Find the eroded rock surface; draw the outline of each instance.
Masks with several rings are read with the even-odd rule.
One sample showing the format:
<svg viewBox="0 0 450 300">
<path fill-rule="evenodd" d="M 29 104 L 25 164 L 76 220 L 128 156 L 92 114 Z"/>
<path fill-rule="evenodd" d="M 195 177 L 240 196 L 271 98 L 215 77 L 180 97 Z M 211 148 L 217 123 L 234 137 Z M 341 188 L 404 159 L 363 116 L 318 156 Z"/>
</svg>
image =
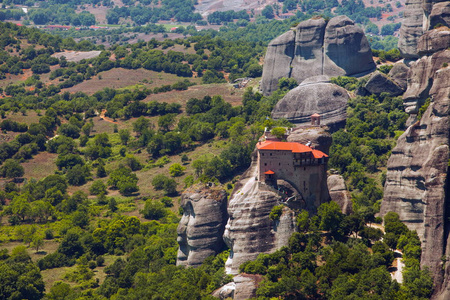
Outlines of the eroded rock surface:
<svg viewBox="0 0 450 300">
<path fill-rule="evenodd" d="M 311 147 L 315 149 L 319 150 L 329 155 L 329 149 L 332 143 L 332 137 L 330 133 L 324 130 L 324 128 L 318 127 L 298 127 L 293 129 L 287 139 L 288 142 L 298 142 L 304 144 L 311 143 Z"/>
<path fill-rule="evenodd" d="M 449 119 L 450 67 L 443 67 L 443 62 L 450 62 L 450 49 L 442 52 L 438 52 L 429 57 L 423 57 L 411 66 L 409 74 L 408 89 L 404 96 L 407 112 L 414 115 L 424 98 L 430 97 L 431 103 L 420 120 L 411 125 L 399 139 L 388 161 L 385 189 L 380 214 L 383 215 L 390 211 L 398 212 L 400 219 L 412 230 L 416 230 L 422 242 L 422 251 L 421 264 L 429 267 L 434 277 L 435 289 L 435 297 L 441 299 L 450 299 L 450 282 L 449 278 L 450 266 L 443 271 L 441 259 L 443 255 L 450 255 L 450 240 L 448 240 L 449 223 L 448 214 L 449 196 L 448 175 L 450 118 Z"/>
<path fill-rule="evenodd" d="M 374 94 L 379 95 L 382 93 L 387 93 L 392 96 L 396 96 L 401 95 L 404 91 L 401 86 L 400 86 L 393 80 L 386 75 L 378 71 L 377 71 L 373 74 L 372 74 L 364 87 L 370 94 Z"/>
<path fill-rule="evenodd" d="M 309 79 L 287 93 L 276 105 L 272 112 L 272 118 L 277 119 L 284 118 L 296 124 L 305 124 L 311 122 L 311 115 L 317 113 L 321 115 L 321 125 L 331 125 L 339 123 L 346 119 L 346 110 L 349 97 L 347 91 L 343 88 L 324 80 L 322 76 Z M 316 81 L 312 80 L 315 78 L 319 79 Z"/>
<path fill-rule="evenodd" d="M 444 50 L 450 47 L 450 29 L 447 27 L 440 27 L 440 28 L 428 31 L 419 39 L 418 44 L 418 53 L 421 55 L 430 55 L 434 53 L 439 51 Z"/>
<path fill-rule="evenodd" d="M 351 214 L 353 211 L 352 207 L 352 203 L 350 194 L 347 189 L 344 178 L 340 175 L 332 175 L 328 177 L 327 182 L 329 192 L 331 200 L 339 204 L 342 212 L 346 214 Z"/>
<path fill-rule="evenodd" d="M 253 260 L 261 253 L 271 253 L 283 246 L 287 245 L 291 235 L 296 229 L 294 212 L 287 207 L 283 208 L 283 213 L 279 221 L 274 221 L 269 218 L 269 214 L 274 206 L 280 204 L 283 197 L 273 189 L 262 183 L 255 180 L 257 173 L 257 167 L 255 157 L 251 166 L 244 174 L 242 178 L 236 185 L 229 202 L 228 211 L 229 216 L 224 235 L 224 239 L 230 250 L 230 255 L 226 263 L 226 270 L 228 274 L 237 274 L 239 270 L 239 266 L 246 261 Z"/>
<path fill-rule="evenodd" d="M 424 14 L 422 6 L 422 0 L 407 0 L 405 3 L 404 18 L 400 30 L 400 38 L 398 44 L 399 49 L 402 56 L 407 59 L 414 59 L 419 57 L 417 50 L 417 44 L 420 37 L 424 33 L 423 26 L 423 16 Z"/>
<path fill-rule="evenodd" d="M 395 64 L 394 64 L 393 68 L 390 71 L 388 75 L 405 91 L 407 87 L 407 76 L 409 69 L 408 65 L 407 67 L 403 62 L 399 62 Z"/>
<path fill-rule="evenodd" d="M 272 93 L 277 87 L 278 80 L 283 77 L 294 78 L 299 83 L 309 77 L 320 75 L 334 76 L 345 75 L 352 76 L 369 72 L 375 69 L 370 47 L 362 29 L 346 16 L 339 16 L 331 19 L 328 23 L 322 18 L 311 19 L 298 24 L 296 28 L 276 38 L 269 44 L 265 58 L 262 81 L 262 90 L 265 95 Z"/>
<path fill-rule="evenodd" d="M 427 32 L 432 30 L 440 26 L 450 26 L 450 1 L 434 0 L 407 0 L 405 4 L 404 19 L 401 26 L 398 46 L 402 56 L 406 59 L 416 59 L 425 54 L 432 54 L 429 52 L 425 53 L 421 53 L 417 46 L 421 43 L 423 49 L 427 50 L 430 45 L 433 47 L 439 46 L 440 47 L 443 45 L 437 45 L 436 42 L 443 44 L 443 39 L 435 40 L 434 41 L 430 38 L 436 37 L 437 32 L 430 35 Z M 421 38 L 424 32 L 426 36 Z M 420 43 L 419 39 L 423 39 Z"/>
<path fill-rule="evenodd" d="M 182 218 L 177 229 L 179 248 L 177 258 L 177 265 L 195 267 L 201 265 L 206 258 L 219 252 L 224 249 L 224 243 L 222 237 L 227 219 L 227 195 L 224 189 L 217 187 L 209 187 L 202 184 L 198 184 L 191 187 L 184 192 L 181 198 L 181 206 L 184 210 Z"/>
</svg>

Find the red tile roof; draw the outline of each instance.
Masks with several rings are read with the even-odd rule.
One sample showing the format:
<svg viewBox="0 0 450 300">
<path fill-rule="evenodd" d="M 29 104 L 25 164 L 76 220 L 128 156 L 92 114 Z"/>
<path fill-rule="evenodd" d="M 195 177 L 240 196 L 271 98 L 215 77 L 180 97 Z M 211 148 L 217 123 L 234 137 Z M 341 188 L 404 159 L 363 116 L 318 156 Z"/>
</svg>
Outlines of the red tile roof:
<svg viewBox="0 0 450 300">
<path fill-rule="evenodd" d="M 311 152 L 314 156 L 316 158 L 328 157 L 328 155 L 327 155 L 321 151 L 317 150 L 313 150 L 313 149 L 305 145 L 295 142 L 280 142 L 267 140 L 267 141 L 262 142 L 257 144 L 257 148 L 260 150 L 271 150 L 286 151 L 290 151 L 294 153 L 304 153 Z"/>
<path fill-rule="evenodd" d="M 275 174 L 275 172 L 271 170 L 267 171 L 263 173 L 267 175 L 271 175 Z"/>
</svg>

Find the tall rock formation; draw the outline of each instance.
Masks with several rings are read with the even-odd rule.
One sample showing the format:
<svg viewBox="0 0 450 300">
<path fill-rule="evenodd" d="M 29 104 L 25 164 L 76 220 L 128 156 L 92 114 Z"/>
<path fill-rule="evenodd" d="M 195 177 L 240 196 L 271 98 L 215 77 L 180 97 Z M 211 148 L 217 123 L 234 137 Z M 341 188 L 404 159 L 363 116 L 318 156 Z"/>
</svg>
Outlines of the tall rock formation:
<svg viewBox="0 0 450 300">
<path fill-rule="evenodd" d="M 262 82 L 262 90 L 265 96 L 277 89 L 278 80 L 283 77 L 294 78 L 299 83 L 309 77 L 319 75 L 335 76 L 344 75 L 356 75 L 373 71 L 375 67 L 368 41 L 360 27 L 356 26 L 352 20 L 345 16 L 339 16 L 331 19 L 328 23 L 322 18 L 315 18 L 299 23 L 297 27 L 278 37 L 269 44 L 265 58 Z"/>
<path fill-rule="evenodd" d="M 450 265 L 442 265 L 442 256 L 450 257 L 450 241 L 448 237 L 450 226 L 449 215 L 450 217 L 449 162 L 449 142 L 450 120 L 449 113 L 450 101 L 449 97 L 450 93 L 450 50 L 440 50 L 429 56 L 425 56 L 412 63 L 408 75 L 408 88 L 404 95 L 405 110 L 410 116 L 408 129 L 400 136 L 388 162 L 385 189 L 380 214 L 383 215 L 390 211 L 398 212 L 400 219 L 412 230 L 416 230 L 422 242 L 422 252 L 421 265 L 429 266 L 434 278 L 435 288 L 434 299 L 450 299 Z M 430 98 L 430 104 L 419 121 L 416 117 L 420 107 L 424 104 L 427 98 Z M 421 52 L 431 54 L 431 48 L 424 43 L 417 50 Z"/>
<path fill-rule="evenodd" d="M 423 55 L 418 48 L 419 40 L 425 32 L 433 29 L 438 26 L 450 26 L 450 1 L 434 0 L 407 0 L 405 4 L 404 19 L 400 31 L 400 36 L 398 44 L 399 49 L 403 57 L 408 60 L 411 59 L 416 59 Z M 430 38 L 429 41 L 433 41 Z"/>
<path fill-rule="evenodd" d="M 177 258 L 177 265 L 189 266 L 194 267 L 201 265 L 206 258 L 223 250 L 224 244 L 222 237 L 227 219 L 227 195 L 225 190 L 219 187 L 210 187 L 200 184 L 191 187 L 184 192 L 181 198 L 181 207 L 185 210 L 177 228 L 179 248 Z"/>
<path fill-rule="evenodd" d="M 250 168 L 244 173 L 243 177 L 236 185 L 230 200 L 228 208 L 229 217 L 224 234 L 224 239 L 230 250 L 230 255 L 226 263 L 226 271 L 230 274 L 238 274 L 240 265 L 246 261 L 253 260 L 261 253 L 271 253 L 283 246 L 287 245 L 290 237 L 296 229 L 294 211 L 285 206 L 283 213 L 279 221 L 270 220 L 269 215 L 273 207 L 280 204 L 283 198 L 276 190 L 260 182 L 255 180 L 257 173 L 257 166 L 255 157 L 253 157 L 253 162 Z"/>
<path fill-rule="evenodd" d="M 269 186 L 256 180 L 258 174 L 256 150 L 252 156 L 252 164 L 235 186 L 229 202 L 228 209 L 229 218 L 224 235 L 224 239 L 230 249 L 230 255 L 226 263 L 226 269 L 229 274 L 238 274 L 239 266 L 246 261 L 253 260 L 261 253 L 271 253 L 284 246 L 288 245 L 289 237 L 296 231 L 295 214 L 295 209 L 304 208 L 315 211 L 322 202 L 330 200 L 326 198 L 316 202 L 317 207 L 305 207 L 304 201 L 285 201 L 286 196 Z M 304 137 L 322 151 L 327 153 L 331 144 L 331 135 L 319 127 L 308 129 L 304 128 L 294 131 L 287 139 L 292 142 L 305 142 Z M 282 203 L 286 204 L 283 209 L 283 213 L 278 221 L 270 220 L 269 215 L 273 207 Z M 326 181 L 320 183 L 324 190 L 324 194 L 328 194 Z M 294 189 L 288 182 L 281 183 L 287 188 Z"/>
</svg>

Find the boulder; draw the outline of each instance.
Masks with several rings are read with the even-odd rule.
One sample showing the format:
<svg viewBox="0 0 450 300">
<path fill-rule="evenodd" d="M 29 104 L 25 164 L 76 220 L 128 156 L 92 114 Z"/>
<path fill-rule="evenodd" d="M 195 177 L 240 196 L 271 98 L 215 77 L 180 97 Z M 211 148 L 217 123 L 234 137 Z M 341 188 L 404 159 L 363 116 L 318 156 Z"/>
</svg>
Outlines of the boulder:
<svg viewBox="0 0 450 300">
<path fill-rule="evenodd" d="M 250 299 L 256 297 L 256 293 L 257 285 L 261 280 L 262 282 L 262 275 L 241 274 L 236 276 L 233 279 L 236 285 L 234 296 L 233 300 L 243 300 Z"/>
<path fill-rule="evenodd" d="M 340 175 L 332 175 L 327 178 L 327 183 L 331 201 L 338 203 L 341 209 L 344 214 L 351 214 L 353 211 L 352 207 L 352 203 L 350 194 L 347 189 L 344 178 Z"/>
<path fill-rule="evenodd" d="M 321 115 L 321 125 L 334 125 L 343 121 L 346 119 L 346 111 L 349 95 L 345 89 L 329 82 L 324 82 L 320 76 L 318 81 L 314 82 L 313 78 L 304 82 L 297 87 L 288 92 L 276 105 L 272 112 L 272 118 L 277 119 L 285 118 L 291 122 L 298 124 L 307 124 L 311 122 L 310 116 L 317 113 Z"/>
<path fill-rule="evenodd" d="M 393 96 L 397 96 L 403 93 L 404 91 L 396 82 L 384 74 L 376 70 L 369 79 L 364 87 L 370 94 L 374 94 L 379 95 L 382 93 L 387 93 Z"/>
<path fill-rule="evenodd" d="M 177 228 L 179 248 L 177 256 L 177 265 L 195 267 L 201 265 L 206 258 L 222 251 L 225 246 L 222 237 L 227 219 L 227 195 L 225 189 L 218 187 L 209 187 L 202 184 L 198 184 L 191 187 L 186 190 L 181 197 L 181 207 L 185 210 Z"/>
<path fill-rule="evenodd" d="M 389 73 L 389 77 L 393 79 L 397 85 L 401 87 L 403 91 L 405 91 L 407 87 L 407 76 L 409 69 L 410 68 L 403 63 L 404 62 L 400 62 L 395 64 L 394 65 L 392 69 L 391 69 Z"/>
<path fill-rule="evenodd" d="M 236 287 L 236 283 L 234 282 L 230 282 L 223 286 L 218 289 L 212 293 L 212 296 L 220 299 L 223 300 L 230 298 L 233 300 Z"/>
<path fill-rule="evenodd" d="M 329 149 L 331 145 L 332 141 L 332 137 L 330 133 L 326 131 L 321 127 L 296 127 L 298 128 L 293 128 L 287 139 L 288 142 L 298 142 L 304 144 L 311 143 L 311 147 L 315 149 L 319 150 L 329 155 Z"/>
<path fill-rule="evenodd" d="M 299 23 L 296 28 L 276 38 L 269 44 L 265 58 L 261 87 L 264 95 L 268 95 L 277 89 L 278 80 L 283 77 L 293 78 L 300 83 L 309 77 L 318 75 L 337 76 L 355 76 L 373 71 L 375 67 L 372 57 L 371 50 L 362 29 L 346 16 L 339 16 L 331 19 L 328 23 L 322 18 L 315 18 Z"/>
<path fill-rule="evenodd" d="M 440 28 L 428 31 L 421 37 L 418 42 L 418 52 L 421 56 L 426 55 L 430 55 L 434 53 L 439 51 L 444 50 L 450 47 L 450 29 L 447 27 L 440 27 Z"/>
<path fill-rule="evenodd" d="M 443 2 L 435 3 L 432 7 L 432 8 L 431 12 L 429 16 L 429 29 L 433 29 L 435 26 L 440 24 L 445 26 L 450 27 L 450 1 L 445 1 L 447 2 Z"/>
<path fill-rule="evenodd" d="M 421 241 L 422 251 L 421 262 L 422 266 L 429 266 L 434 279 L 435 293 L 433 299 L 450 299 L 450 268 L 448 264 L 443 267 L 441 257 L 450 255 L 450 243 L 447 230 L 450 213 L 447 208 L 450 200 L 450 192 L 448 187 L 449 177 L 449 169 L 448 164 L 450 156 L 449 146 L 450 128 L 450 119 L 449 115 L 450 103 L 450 85 L 450 67 L 442 68 L 442 61 L 449 61 L 450 50 L 434 53 L 431 57 L 422 57 L 417 63 L 413 64 L 409 73 L 408 94 L 404 93 L 409 100 L 414 96 L 424 98 L 430 97 L 431 101 L 429 106 L 420 120 L 411 125 L 399 138 L 388 161 L 384 197 L 381 205 L 380 216 L 392 211 L 399 214 L 401 220 L 407 225 L 410 230 L 416 230 Z M 413 114 L 417 112 L 416 105 L 409 104 L 405 107 L 408 113 Z"/>
</svg>

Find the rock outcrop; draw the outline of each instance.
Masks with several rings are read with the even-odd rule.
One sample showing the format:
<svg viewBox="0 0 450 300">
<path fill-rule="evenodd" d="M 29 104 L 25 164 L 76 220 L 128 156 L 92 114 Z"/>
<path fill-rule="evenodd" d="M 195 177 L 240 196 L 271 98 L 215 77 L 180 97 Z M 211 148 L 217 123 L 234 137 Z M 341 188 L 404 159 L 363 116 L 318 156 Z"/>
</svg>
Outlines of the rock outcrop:
<svg viewBox="0 0 450 300">
<path fill-rule="evenodd" d="M 400 29 L 400 36 L 398 46 L 402 56 L 406 59 L 416 59 L 425 54 L 430 54 L 429 49 L 427 53 L 420 53 L 418 46 L 420 42 L 422 45 L 422 49 L 427 49 L 429 45 L 441 47 L 442 45 L 437 46 L 436 42 L 445 43 L 442 38 L 436 39 L 436 35 L 442 35 L 439 31 L 432 33 L 427 31 L 429 31 L 436 28 L 434 27 L 445 26 L 450 27 L 450 1 L 434 0 L 407 0 L 405 4 L 404 20 Z M 423 33 L 426 36 L 422 37 Z"/>
<path fill-rule="evenodd" d="M 217 187 L 210 187 L 200 184 L 188 188 L 183 194 L 181 198 L 181 206 L 184 210 L 182 218 L 177 229 L 179 248 L 177 258 L 177 265 L 195 267 L 201 265 L 206 258 L 222 251 L 225 246 L 222 237 L 228 217 L 227 212 L 227 195 L 224 189 Z"/>
<path fill-rule="evenodd" d="M 244 174 L 242 178 L 236 185 L 230 199 L 228 209 L 229 218 L 225 230 L 224 239 L 230 250 L 230 255 L 226 263 L 226 270 L 228 274 L 237 274 L 239 270 L 239 266 L 246 261 L 253 260 L 261 253 L 271 253 L 283 246 L 287 245 L 289 239 L 291 235 L 296 229 L 294 211 L 285 206 L 283 213 L 279 221 L 270 220 L 269 215 L 273 207 L 280 204 L 283 197 L 275 189 L 271 188 L 263 183 L 255 180 L 257 173 L 257 165 L 255 156 L 254 154 L 252 165 Z"/>
<path fill-rule="evenodd" d="M 322 18 L 311 19 L 300 23 L 293 29 L 276 38 L 269 44 L 265 58 L 261 88 L 265 96 L 277 89 L 278 80 L 283 77 L 294 78 L 299 83 L 310 77 L 318 75 L 336 76 L 343 75 L 353 76 L 373 71 L 375 67 L 368 41 L 360 27 L 356 26 L 352 20 L 345 16 L 339 16 L 331 19 L 328 23 Z"/>
<path fill-rule="evenodd" d="M 398 43 L 398 47 L 402 56 L 407 59 L 414 59 L 419 57 L 417 51 L 417 47 L 418 39 L 422 36 L 423 32 L 423 16 L 424 14 L 422 6 L 422 0 L 406 0 L 405 4 L 404 17 L 400 30 L 400 38 Z"/>
<path fill-rule="evenodd" d="M 440 27 L 440 28 L 428 31 L 419 39 L 417 48 L 419 55 L 430 55 L 438 51 L 444 50 L 450 47 L 450 31 L 448 27 Z"/>
<path fill-rule="evenodd" d="M 333 125 L 345 121 L 347 104 L 349 97 L 347 91 L 343 88 L 331 83 L 322 76 L 317 76 L 308 79 L 303 82 L 297 87 L 288 92 L 276 105 L 272 112 L 272 118 L 277 119 L 284 118 L 293 123 L 301 124 L 311 123 L 311 115 L 317 113 L 321 115 L 321 125 Z"/>
<path fill-rule="evenodd" d="M 387 93 L 392 96 L 396 96 L 401 95 L 405 90 L 400 86 L 393 80 L 386 75 L 378 71 L 377 71 L 372 74 L 364 87 L 370 94 L 374 94 L 379 95 L 382 93 Z"/>
<path fill-rule="evenodd" d="M 344 178 L 340 175 L 332 175 L 328 177 L 327 182 L 329 192 L 331 200 L 339 204 L 342 212 L 346 214 L 351 214 L 353 211 L 352 207 L 352 203 L 350 194 L 347 189 Z"/>
<path fill-rule="evenodd" d="M 393 79 L 402 89 L 404 92 L 407 88 L 407 76 L 409 69 L 408 65 L 407 67 L 403 62 L 399 62 L 395 64 L 394 65 L 392 69 L 391 69 L 389 73 L 389 77 Z"/>
<path fill-rule="evenodd" d="M 329 155 L 329 149 L 332 143 L 332 137 L 330 133 L 326 131 L 321 127 L 297 127 L 292 129 L 292 131 L 287 138 L 287 142 L 298 142 L 304 144 L 311 143 L 311 147 L 315 149 L 319 150 Z"/>
<path fill-rule="evenodd" d="M 450 200 L 448 163 L 449 159 L 449 143 L 450 119 L 449 115 L 450 99 L 450 67 L 445 67 L 444 62 L 450 62 L 450 50 L 445 50 L 428 57 L 423 57 L 416 62 L 411 64 L 411 68 L 408 74 L 408 88 L 404 96 L 406 110 L 414 120 L 419 107 L 424 103 L 424 99 L 430 97 L 430 104 L 420 120 L 414 122 L 397 141 L 397 145 L 393 150 L 388 162 L 384 197 L 381 207 L 381 216 L 390 211 L 397 212 L 404 223 L 412 230 L 416 230 L 422 242 L 422 250 L 421 265 L 429 266 L 434 278 L 436 299 L 450 299 L 450 266 L 446 265 L 444 272 L 441 258 L 445 255 L 450 258 L 450 240 L 448 236 L 450 227 L 449 216 L 449 206 Z"/>
</svg>

